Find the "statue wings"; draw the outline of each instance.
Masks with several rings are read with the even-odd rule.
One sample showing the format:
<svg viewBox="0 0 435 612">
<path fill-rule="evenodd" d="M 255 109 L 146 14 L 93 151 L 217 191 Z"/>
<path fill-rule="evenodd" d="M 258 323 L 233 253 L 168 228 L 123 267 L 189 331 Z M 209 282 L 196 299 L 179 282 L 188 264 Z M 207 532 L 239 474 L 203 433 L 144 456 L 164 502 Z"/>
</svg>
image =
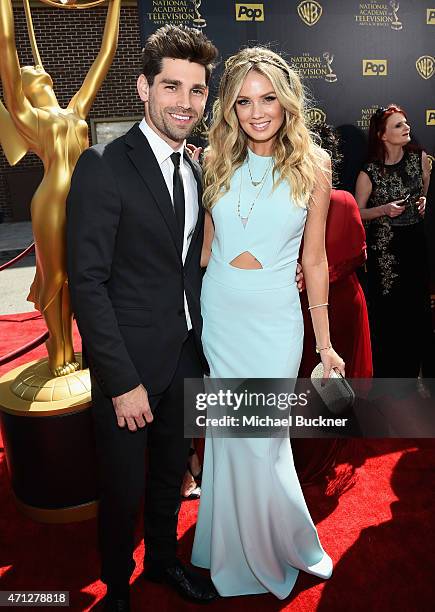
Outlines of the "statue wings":
<svg viewBox="0 0 435 612">
<path fill-rule="evenodd" d="M 14 166 L 25 156 L 28 151 L 28 146 L 24 138 L 19 133 L 8 111 L 0 99 L 0 144 L 10 165 Z"/>
</svg>

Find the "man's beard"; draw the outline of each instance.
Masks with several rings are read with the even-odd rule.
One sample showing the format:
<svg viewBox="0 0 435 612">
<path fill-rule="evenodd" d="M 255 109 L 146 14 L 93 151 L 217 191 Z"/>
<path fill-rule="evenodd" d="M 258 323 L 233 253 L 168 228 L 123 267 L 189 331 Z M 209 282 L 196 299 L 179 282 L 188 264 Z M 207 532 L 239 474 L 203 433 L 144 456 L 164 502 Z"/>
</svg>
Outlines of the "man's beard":
<svg viewBox="0 0 435 612">
<path fill-rule="evenodd" d="M 176 142 L 181 141 L 190 136 L 190 135 L 201 120 L 197 113 L 192 110 L 187 111 L 170 107 L 162 109 L 163 110 L 157 113 L 150 102 L 148 108 L 149 115 L 152 122 L 157 129 L 169 139 Z M 168 117 L 168 113 L 181 114 L 187 114 L 192 116 L 192 122 L 191 122 L 183 128 L 183 126 L 176 126 L 170 123 Z"/>
</svg>

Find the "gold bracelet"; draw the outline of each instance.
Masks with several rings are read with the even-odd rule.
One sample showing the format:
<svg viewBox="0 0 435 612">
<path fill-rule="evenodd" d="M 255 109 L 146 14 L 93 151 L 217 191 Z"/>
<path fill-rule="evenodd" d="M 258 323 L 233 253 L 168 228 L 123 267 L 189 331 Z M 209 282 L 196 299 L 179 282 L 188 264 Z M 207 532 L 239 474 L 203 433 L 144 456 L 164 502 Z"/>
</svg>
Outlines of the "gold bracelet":
<svg viewBox="0 0 435 612">
<path fill-rule="evenodd" d="M 332 348 L 332 346 L 331 344 L 325 347 L 322 347 L 320 348 L 316 346 L 316 353 L 319 354 L 320 354 L 320 352 L 324 350 L 328 350 Z"/>
<path fill-rule="evenodd" d="M 319 304 L 311 306 L 308 307 L 308 310 L 325 306 L 329 306 L 329 303 L 322 303 L 324 304 Z"/>
</svg>

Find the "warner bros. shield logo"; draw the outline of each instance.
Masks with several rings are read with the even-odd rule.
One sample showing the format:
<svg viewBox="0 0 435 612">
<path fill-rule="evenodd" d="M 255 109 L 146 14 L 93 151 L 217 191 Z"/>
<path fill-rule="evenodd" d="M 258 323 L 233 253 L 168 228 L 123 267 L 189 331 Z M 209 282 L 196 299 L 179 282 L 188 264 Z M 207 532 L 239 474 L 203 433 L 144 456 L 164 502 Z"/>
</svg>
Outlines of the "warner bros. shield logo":
<svg viewBox="0 0 435 612">
<path fill-rule="evenodd" d="M 421 57 L 417 59 L 416 64 L 416 68 L 419 74 L 422 78 L 427 79 L 431 78 L 435 71 L 435 60 L 433 56 L 426 55 Z"/>
<path fill-rule="evenodd" d="M 308 26 L 312 26 L 316 24 L 319 20 L 321 16 L 323 11 L 322 7 L 319 3 L 314 0 L 304 0 L 298 5 L 297 10 L 299 16 L 304 23 Z"/>
</svg>

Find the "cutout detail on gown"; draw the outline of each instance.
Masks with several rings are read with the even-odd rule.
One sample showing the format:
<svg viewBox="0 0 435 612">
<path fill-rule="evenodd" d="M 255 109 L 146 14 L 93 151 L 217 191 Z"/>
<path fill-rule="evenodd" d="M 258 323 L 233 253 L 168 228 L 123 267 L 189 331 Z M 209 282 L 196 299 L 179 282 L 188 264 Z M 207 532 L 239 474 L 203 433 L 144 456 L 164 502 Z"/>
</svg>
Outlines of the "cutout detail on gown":
<svg viewBox="0 0 435 612">
<path fill-rule="evenodd" d="M 228 263 L 232 266 L 239 269 L 262 269 L 263 267 L 260 261 L 249 251 L 244 251 L 238 255 L 232 260 Z M 249 259 L 250 263 L 255 264 L 251 266 L 237 265 L 238 262 L 243 262 L 245 258 L 244 256 L 248 256 L 252 259 Z"/>
</svg>

